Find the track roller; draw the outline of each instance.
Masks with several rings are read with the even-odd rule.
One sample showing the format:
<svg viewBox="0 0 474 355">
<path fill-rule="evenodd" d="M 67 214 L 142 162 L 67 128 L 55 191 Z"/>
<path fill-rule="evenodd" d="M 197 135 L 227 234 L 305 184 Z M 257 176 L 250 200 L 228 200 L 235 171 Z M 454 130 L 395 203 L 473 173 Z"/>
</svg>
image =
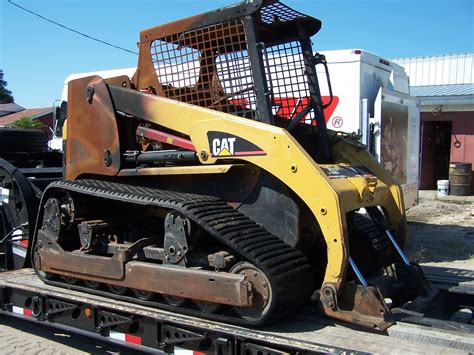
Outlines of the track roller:
<svg viewBox="0 0 474 355">
<path fill-rule="evenodd" d="M 157 296 L 157 294 L 153 292 L 146 291 L 137 289 L 132 289 L 133 294 L 139 299 L 142 300 L 146 301 L 150 301 L 156 298 Z"/>
<path fill-rule="evenodd" d="M 167 295 L 163 295 L 163 299 L 170 305 L 177 307 L 181 307 L 185 305 L 186 304 L 188 300 L 184 298 L 176 296 Z"/>
<path fill-rule="evenodd" d="M 119 295 L 124 295 L 128 293 L 129 289 L 125 287 L 122 286 L 110 285 L 111 284 L 107 285 L 108 289 L 113 293 Z"/>
</svg>

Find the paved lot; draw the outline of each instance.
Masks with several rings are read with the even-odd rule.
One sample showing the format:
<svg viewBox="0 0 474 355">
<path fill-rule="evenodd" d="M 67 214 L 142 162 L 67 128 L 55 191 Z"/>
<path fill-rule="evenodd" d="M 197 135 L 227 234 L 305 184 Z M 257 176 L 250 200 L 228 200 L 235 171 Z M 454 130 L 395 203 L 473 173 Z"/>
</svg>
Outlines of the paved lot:
<svg viewBox="0 0 474 355">
<path fill-rule="evenodd" d="M 2 315 L 0 315 L 0 347 L 2 355 L 9 354 L 103 354 L 124 354 L 131 353 L 118 347 L 93 340 L 79 335 L 66 332 L 42 325 L 17 319 Z"/>
</svg>

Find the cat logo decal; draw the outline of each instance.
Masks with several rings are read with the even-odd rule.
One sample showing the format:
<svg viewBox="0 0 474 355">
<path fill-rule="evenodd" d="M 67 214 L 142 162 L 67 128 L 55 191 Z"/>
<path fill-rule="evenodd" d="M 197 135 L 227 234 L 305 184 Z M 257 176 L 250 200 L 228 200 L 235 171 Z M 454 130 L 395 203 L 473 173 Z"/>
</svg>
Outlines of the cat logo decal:
<svg viewBox="0 0 474 355">
<path fill-rule="evenodd" d="M 242 138 L 237 136 L 222 132 L 211 131 L 207 134 L 209 143 L 211 155 L 213 157 L 221 157 L 244 156 L 259 156 L 266 155 L 266 152 L 261 149 L 252 143 Z"/>
</svg>

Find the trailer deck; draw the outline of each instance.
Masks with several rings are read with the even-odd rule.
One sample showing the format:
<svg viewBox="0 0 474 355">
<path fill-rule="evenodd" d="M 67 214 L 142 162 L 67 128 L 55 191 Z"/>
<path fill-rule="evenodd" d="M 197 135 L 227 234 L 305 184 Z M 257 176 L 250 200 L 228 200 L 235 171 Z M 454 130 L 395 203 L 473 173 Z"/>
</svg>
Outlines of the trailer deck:
<svg viewBox="0 0 474 355">
<path fill-rule="evenodd" d="M 208 353 L 225 354 L 274 354 L 303 352 L 318 353 L 395 353 L 406 352 L 413 353 L 474 352 L 474 326 L 466 324 L 449 330 L 436 327 L 436 323 L 425 319 L 426 324 L 411 324 L 405 321 L 399 322 L 383 333 L 351 328 L 344 324 L 319 316 L 315 309 L 305 308 L 298 313 L 269 327 L 254 329 L 207 320 L 104 297 L 47 285 L 38 279 L 31 268 L 0 273 L 1 308 L 3 314 L 15 315 L 31 320 L 40 321 L 51 325 L 103 336 L 104 340 L 115 339 L 145 349 L 155 349 L 171 352 L 177 347 Z"/>
</svg>

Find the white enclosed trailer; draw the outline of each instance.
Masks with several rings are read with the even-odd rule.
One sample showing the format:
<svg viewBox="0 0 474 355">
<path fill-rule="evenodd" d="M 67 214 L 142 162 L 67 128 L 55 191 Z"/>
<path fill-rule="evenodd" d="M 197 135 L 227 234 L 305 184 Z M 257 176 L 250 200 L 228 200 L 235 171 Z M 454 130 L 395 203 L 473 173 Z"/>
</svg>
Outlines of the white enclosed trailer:
<svg viewBox="0 0 474 355">
<path fill-rule="evenodd" d="M 320 52 L 326 57 L 334 97 L 332 103 L 325 110 L 326 121 L 329 129 L 360 135 L 360 140 L 381 163 L 401 184 L 404 194 L 405 206 L 409 208 L 415 204 L 418 196 L 419 166 L 419 141 L 420 119 L 419 100 L 411 96 L 409 90 L 409 79 L 403 67 L 380 57 L 369 52 L 357 49 Z M 318 65 L 318 75 L 324 102 L 328 102 L 329 92 L 325 73 L 322 67 Z"/>
</svg>

